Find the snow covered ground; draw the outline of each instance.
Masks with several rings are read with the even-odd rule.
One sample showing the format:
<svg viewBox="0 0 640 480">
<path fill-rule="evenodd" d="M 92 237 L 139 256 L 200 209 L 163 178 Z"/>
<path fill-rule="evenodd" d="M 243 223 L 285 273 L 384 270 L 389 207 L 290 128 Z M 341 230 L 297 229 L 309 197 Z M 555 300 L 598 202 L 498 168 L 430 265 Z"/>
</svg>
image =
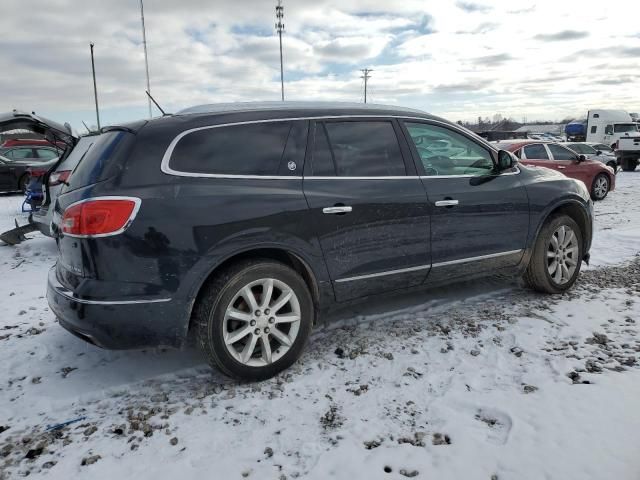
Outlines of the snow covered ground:
<svg viewBox="0 0 640 480">
<path fill-rule="evenodd" d="M 277 378 L 257 384 L 236 383 L 209 369 L 196 349 L 107 352 L 78 340 L 58 326 L 44 299 L 47 269 L 55 262 L 55 242 L 39 235 L 17 247 L 0 246 L 0 479 L 29 477 L 93 479 L 245 478 L 268 479 L 312 478 L 525 479 L 640 479 L 640 229 L 640 173 L 620 173 L 617 190 L 596 206 L 596 227 L 591 266 L 584 270 L 575 289 L 562 296 L 541 296 L 506 281 L 494 280 L 372 302 L 333 313 L 331 325 L 315 332 L 303 357 L 294 367 Z M 0 232 L 11 227 L 22 200 L 18 195 L 0 196 Z M 60 429 L 47 432 L 47 426 L 82 418 Z"/>
</svg>

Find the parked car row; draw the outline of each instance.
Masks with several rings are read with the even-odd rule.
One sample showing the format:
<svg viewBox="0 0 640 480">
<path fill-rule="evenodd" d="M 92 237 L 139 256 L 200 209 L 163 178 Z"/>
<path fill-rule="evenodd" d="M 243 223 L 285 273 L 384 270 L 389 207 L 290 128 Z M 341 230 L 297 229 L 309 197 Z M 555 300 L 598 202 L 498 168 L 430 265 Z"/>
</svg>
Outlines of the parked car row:
<svg viewBox="0 0 640 480">
<path fill-rule="evenodd" d="M 600 160 L 590 160 L 583 154 L 578 154 L 567 144 L 552 143 L 548 142 L 515 140 L 513 141 L 498 142 L 497 147 L 514 153 L 520 160 L 524 164 L 556 170 L 569 177 L 582 181 L 590 191 L 592 200 L 603 200 L 615 187 L 615 169 L 606 165 Z"/>
<path fill-rule="evenodd" d="M 191 329 L 212 364 L 231 376 L 254 380 L 267 378 L 290 366 L 301 354 L 313 325 L 320 321 L 320 313 L 333 305 L 399 290 L 430 287 L 496 274 L 522 275 L 531 288 L 546 293 L 560 293 L 573 286 L 592 243 L 593 205 L 584 181 L 576 181 L 552 169 L 530 167 L 528 145 L 536 145 L 552 156 L 556 146 L 573 155 L 571 161 L 586 163 L 565 147 L 539 142 L 508 144 L 501 150 L 458 125 L 419 111 L 390 107 L 338 104 L 279 103 L 196 107 L 163 118 L 107 128 L 93 138 L 75 139 L 60 125 L 27 115 L 0 115 L 0 127 L 37 128 L 65 138 L 74 146 L 49 177 L 48 190 L 51 234 L 56 237 L 60 257 L 48 277 L 48 301 L 61 326 L 88 342 L 107 348 L 138 348 L 158 345 L 181 346 Z"/>
</svg>

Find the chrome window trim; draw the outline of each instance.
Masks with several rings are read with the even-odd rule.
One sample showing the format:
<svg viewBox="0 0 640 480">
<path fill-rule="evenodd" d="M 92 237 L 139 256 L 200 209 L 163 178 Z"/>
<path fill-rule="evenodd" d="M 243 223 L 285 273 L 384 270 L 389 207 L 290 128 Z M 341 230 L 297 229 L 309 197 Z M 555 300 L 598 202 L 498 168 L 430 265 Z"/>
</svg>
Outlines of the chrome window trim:
<svg viewBox="0 0 640 480">
<path fill-rule="evenodd" d="M 381 272 L 351 277 L 348 277 L 335 280 L 336 283 L 339 283 L 366 279 L 379 277 L 428 269 L 477 261 L 522 253 L 523 249 L 509 251 L 466 258 L 443 262 L 434 263 L 430 265 L 425 265 Z"/>
<path fill-rule="evenodd" d="M 178 142 L 186 136 L 195 132 L 210 129 L 233 126 L 252 124 L 292 121 L 346 119 L 387 119 L 414 120 L 441 125 L 468 136 L 469 132 L 463 128 L 435 119 L 402 115 L 388 115 L 375 114 L 371 115 L 337 115 L 309 116 L 282 118 L 266 119 L 224 123 L 216 125 L 198 127 L 186 130 L 177 135 L 171 142 L 164 153 L 161 163 L 161 171 L 166 174 L 176 176 L 200 178 L 252 179 L 276 180 L 287 179 L 301 180 L 303 176 L 287 176 L 247 175 L 221 174 L 201 173 L 176 170 L 169 166 L 171 156 Z M 393 177 L 320 177 L 304 176 L 305 179 L 319 178 L 324 179 L 381 179 L 416 178 L 411 176 Z M 495 147 L 478 137 L 480 143 L 490 150 L 496 152 Z"/>
</svg>

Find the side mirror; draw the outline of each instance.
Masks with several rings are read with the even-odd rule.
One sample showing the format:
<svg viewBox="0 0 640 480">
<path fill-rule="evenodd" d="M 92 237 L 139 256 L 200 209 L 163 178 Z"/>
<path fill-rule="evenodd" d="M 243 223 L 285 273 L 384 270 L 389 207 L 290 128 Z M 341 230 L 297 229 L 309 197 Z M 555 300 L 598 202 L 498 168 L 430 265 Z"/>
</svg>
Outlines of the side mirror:
<svg viewBox="0 0 640 480">
<path fill-rule="evenodd" d="M 603 152 L 601 150 L 597 150 L 596 153 L 597 156 L 602 155 Z"/>
<path fill-rule="evenodd" d="M 580 163 L 585 161 L 586 159 L 585 155 L 581 154 L 579 155 L 578 156 L 577 161 Z"/>
<path fill-rule="evenodd" d="M 513 167 L 517 163 L 517 159 L 511 152 L 504 150 L 499 150 L 498 155 L 498 166 L 497 164 L 498 171 L 502 171 L 507 170 Z"/>
</svg>

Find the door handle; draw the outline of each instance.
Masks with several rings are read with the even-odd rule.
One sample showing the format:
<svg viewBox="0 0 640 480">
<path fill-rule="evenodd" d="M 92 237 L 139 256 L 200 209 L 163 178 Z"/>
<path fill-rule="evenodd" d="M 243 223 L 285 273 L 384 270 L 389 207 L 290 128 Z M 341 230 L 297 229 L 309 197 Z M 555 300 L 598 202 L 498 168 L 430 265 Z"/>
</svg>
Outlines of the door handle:
<svg viewBox="0 0 640 480">
<path fill-rule="evenodd" d="M 559 166 L 556 168 L 561 169 L 566 169 L 566 166 Z"/>
<path fill-rule="evenodd" d="M 459 205 L 459 200 L 448 199 L 446 200 L 436 201 L 434 206 L 441 207 L 448 207 L 455 206 Z"/>
<path fill-rule="evenodd" d="M 350 206 L 335 206 L 331 207 L 326 207 L 322 210 L 324 214 L 343 214 L 352 212 L 352 207 Z"/>
</svg>

